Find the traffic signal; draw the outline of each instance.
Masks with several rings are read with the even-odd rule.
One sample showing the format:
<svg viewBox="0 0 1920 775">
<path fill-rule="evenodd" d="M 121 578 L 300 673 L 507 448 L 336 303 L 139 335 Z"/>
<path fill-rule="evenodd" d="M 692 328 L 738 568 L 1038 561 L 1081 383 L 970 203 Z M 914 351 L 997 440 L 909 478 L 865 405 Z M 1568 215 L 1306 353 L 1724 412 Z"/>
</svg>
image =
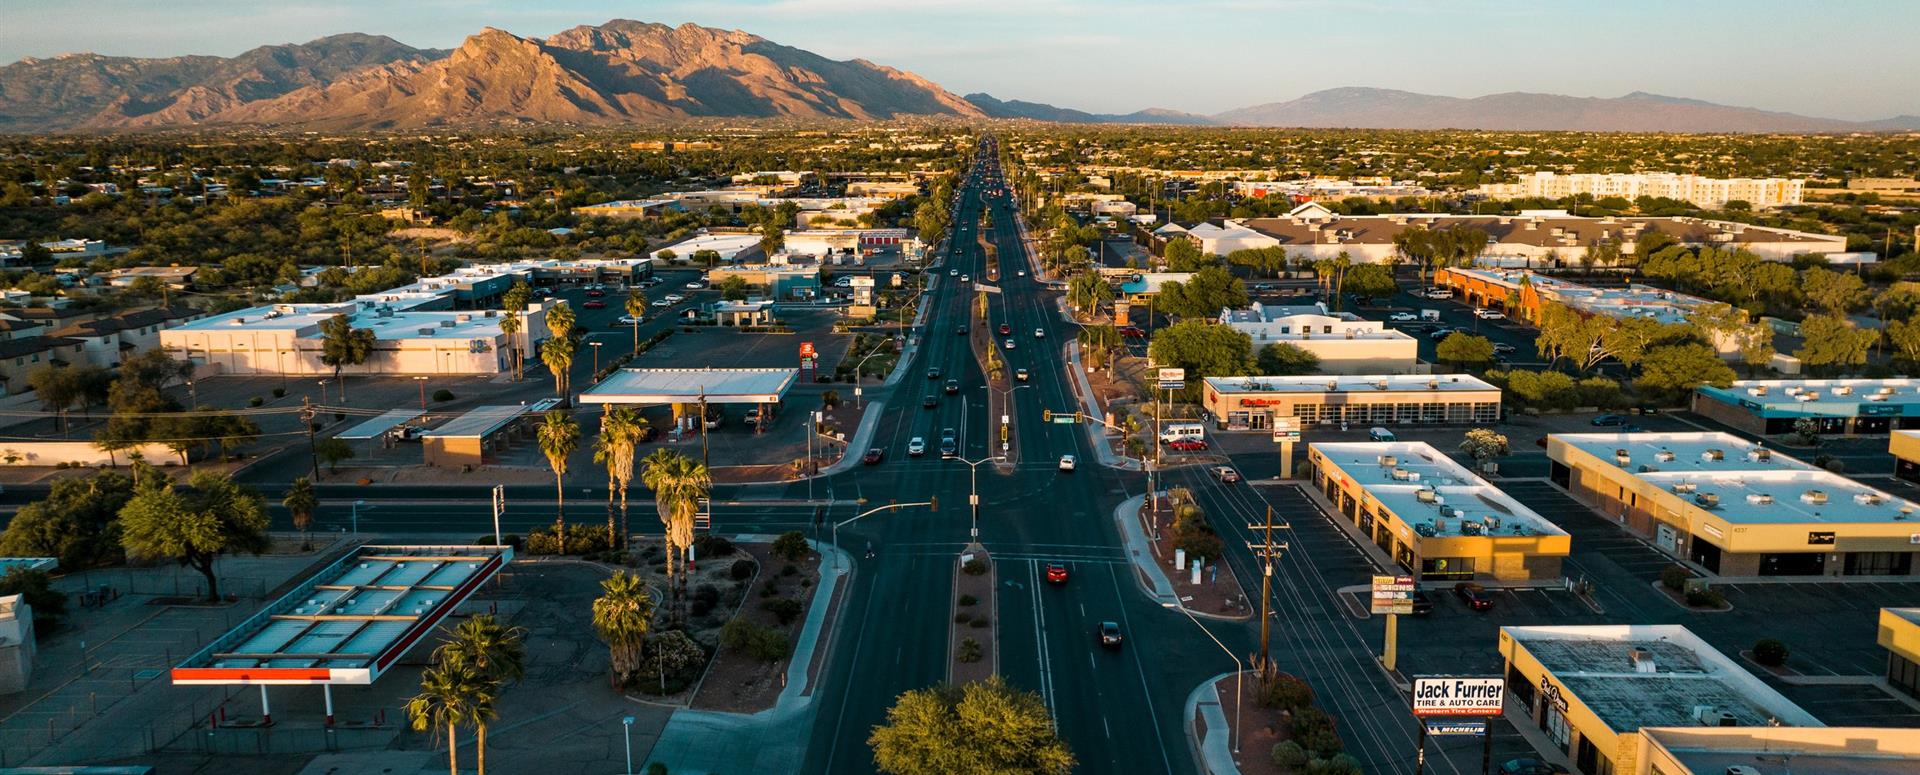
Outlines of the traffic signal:
<svg viewBox="0 0 1920 775">
<path fill-rule="evenodd" d="M 1051 422 L 1053 414 L 1050 409 L 1043 409 L 1043 422 Z"/>
<path fill-rule="evenodd" d="M 929 507 L 931 512 L 938 512 L 939 506 L 937 496 L 934 496 L 929 498 Z"/>
</svg>

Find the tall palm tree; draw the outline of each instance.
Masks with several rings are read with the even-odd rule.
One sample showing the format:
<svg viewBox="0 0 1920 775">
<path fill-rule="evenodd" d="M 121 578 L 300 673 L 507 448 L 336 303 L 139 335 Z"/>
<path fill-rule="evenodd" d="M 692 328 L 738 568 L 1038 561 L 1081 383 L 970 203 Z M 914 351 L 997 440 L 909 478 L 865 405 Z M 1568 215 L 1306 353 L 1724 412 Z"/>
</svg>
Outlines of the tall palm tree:
<svg viewBox="0 0 1920 775">
<path fill-rule="evenodd" d="M 434 657 L 437 662 L 460 664 L 472 669 L 481 678 L 481 689 L 474 696 L 469 721 L 476 729 L 476 750 L 479 772 L 484 774 L 486 742 L 489 723 L 498 717 L 496 703 L 499 688 L 510 682 L 517 682 L 525 674 L 525 651 L 522 629 L 503 626 L 491 615 L 479 615 L 462 622 L 454 631 L 451 638 L 436 650 Z"/>
<path fill-rule="evenodd" d="M 575 340 L 576 313 L 569 304 L 557 304 L 547 311 L 545 321 L 551 336 L 542 347 L 542 360 L 553 370 L 556 381 L 556 390 L 564 400 L 570 393 L 570 365 L 578 344 Z"/>
<path fill-rule="evenodd" d="M 517 281 L 502 295 L 502 306 L 508 313 L 501 325 L 502 330 L 509 338 L 513 368 L 514 380 L 519 381 L 522 377 L 522 370 L 525 356 L 521 340 L 515 335 L 523 330 L 525 321 L 522 315 L 527 308 L 532 297 L 532 289 L 523 281 Z"/>
<path fill-rule="evenodd" d="M 307 477 L 296 477 L 284 497 L 283 505 L 289 512 L 293 524 L 302 534 L 304 548 L 310 545 L 308 531 L 311 525 L 314 512 L 318 507 L 317 497 L 310 481 Z"/>
<path fill-rule="evenodd" d="M 614 575 L 600 582 L 604 593 L 593 602 L 592 623 L 598 635 L 610 648 L 613 686 L 617 688 L 639 669 L 645 641 L 651 629 L 655 606 L 644 579 L 624 571 L 616 571 Z"/>
<path fill-rule="evenodd" d="M 434 731 L 436 738 L 440 729 L 446 729 L 448 746 L 450 775 L 458 775 L 457 750 L 458 727 L 474 722 L 481 713 L 482 695 L 489 693 L 485 680 L 473 666 L 457 661 L 447 661 L 430 666 L 422 673 L 421 693 L 408 700 L 405 709 L 412 729 L 417 732 Z"/>
<path fill-rule="evenodd" d="M 643 483 L 654 492 L 656 505 L 663 523 L 668 550 L 667 572 L 670 581 L 674 579 L 673 558 L 676 553 L 683 554 L 693 543 L 694 516 L 697 512 L 699 500 L 708 496 L 711 486 L 711 478 L 705 465 L 675 451 L 662 448 L 646 458 Z"/>
<path fill-rule="evenodd" d="M 638 327 L 644 319 L 648 303 L 646 297 L 638 290 L 630 291 L 624 306 L 625 311 L 633 320 L 632 324 L 633 338 L 633 354 L 637 356 L 639 343 L 638 334 Z"/>
<path fill-rule="evenodd" d="M 522 324 L 518 312 L 509 310 L 506 315 L 500 321 L 500 329 L 507 340 L 509 351 L 508 355 L 514 380 L 519 381 L 521 371 L 521 353 L 517 335 L 521 331 Z"/>
<path fill-rule="evenodd" d="M 630 406 L 616 406 L 602 415 L 600 431 L 595 447 L 594 461 L 606 467 L 608 474 L 608 530 L 610 547 L 625 547 L 627 503 L 627 488 L 632 480 L 635 449 L 646 423 Z M 620 531 L 616 534 L 614 518 L 614 501 L 617 490 L 621 518 Z"/>
<path fill-rule="evenodd" d="M 577 449 L 580 431 L 578 423 L 564 410 L 554 409 L 546 413 L 537 433 L 537 443 L 555 473 L 557 501 L 555 530 L 560 552 L 564 553 L 565 530 L 564 519 L 564 479 L 568 466 L 568 458 Z"/>
</svg>

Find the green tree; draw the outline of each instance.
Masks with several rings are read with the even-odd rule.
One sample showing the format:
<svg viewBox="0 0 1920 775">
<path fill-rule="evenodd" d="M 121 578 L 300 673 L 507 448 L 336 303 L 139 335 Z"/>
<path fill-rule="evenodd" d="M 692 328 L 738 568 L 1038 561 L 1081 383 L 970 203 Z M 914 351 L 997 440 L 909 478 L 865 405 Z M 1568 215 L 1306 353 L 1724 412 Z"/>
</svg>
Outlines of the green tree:
<svg viewBox="0 0 1920 775">
<path fill-rule="evenodd" d="M 1799 271 L 1799 291 L 1809 303 L 1823 312 L 1839 315 L 1857 308 L 1868 297 L 1864 282 L 1857 274 L 1836 272 L 1818 266 Z"/>
<path fill-rule="evenodd" d="M 1811 370 L 1826 373 L 1864 365 L 1869 351 L 1878 336 L 1877 331 L 1857 329 L 1850 321 L 1836 315 L 1813 315 L 1805 319 L 1801 324 L 1802 347 L 1794 354 Z"/>
<path fill-rule="evenodd" d="M 737 275 L 729 275 L 716 287 L 722 294 L 723 298 L 729 301 L 740 301 L 746 299 L 749 294 L 749 286 L 745 279 Z"/>
<path fill-rule="evenodd" d="M 1160 329 L 1149 344 L 1150 361 L 1162 367 L 1178 367 L 1186 369 L 1186 395 L 1190 397 L 1198 394 L 1197 386 L 1205 376 L 1221 377 L 1244 376 L 1255 373 L 1257 367 L 1251 355 L 1251 338 L 1245 333 L 1201 320 L 1184 320 L 1171 326 Z"/>
<path fill-rule="evenodd" d="M 553 373 L 556 386 L 556 393 L 566 402 L 571 402 L 571 382 L 570 367 L 577 350 L 576 331 L 576 314 L 569 304 L 557 304 L 547 311 L 545 322 L 551 336 L 541 346 L 541 359 Z"/>
<path fill-rule="evenodd" d="M 1891 320 L 1886 323 L 1886 337 L 1893 350 L 1895 360 L 1904 364 L 1906 369 L 1911 370 L 1920 364 L 1920 320 Z"/>
<path fill-rule="evenodd" d="M 1319 356 L 1291 343 L 1281 342 L 1267 345 L 1260 350 L 1257 359 L 1257 367 L 1260 374 L 1271 376 L 1290 376 L 1311 374 L 1318 371 L 1320 363 Z"/>
<path fill-rule="evenodd" d="M 1096 273 L 1090 272 L 1076 275 L 1069 281 L 1068 300 L 1080 312 L 1095 312 L 1100 307 L 1111 303 L 1115 297 L 1112 286 L 1103 278 Z"/>
<path fill-rule="evenodd" d="M 201 573 L 206 580 L 208 600 L 220 600 L 214 562 L 222 555 L 235 552 L 260 553 L 269 547 L 268 518 L 260 496 L 221 473 L 202 471 L 195 474 L 183 490 L 159 477 L 152 477 L 119 511 L 122 544 L 131 557 L 172 559 Z"/>
<path fill-rule="evenodd" d="M 1731 384 L 1736 376 L 1731 368 L 1717 356 L 1712 348 L 1698 343 L 1687 343 L 1657 346 L 1648 351 L 1640 367 L 1640 374 L 1634 385 L 1643 393 L 1662 397 L 1670 401 L 1678 400 L 1704 384 L 1725 387 Z"/>
<path fill-rule="evenodd" d="M 1163 257 L 1167 265 L 1167 271 L 1176 273 L 1195 272 L 1207 267 L 1219 267 L 1221 263 L 1217 257 L 1204 254 L 1193 241 L 1183 238 L 1174 238 L 1168 242 L 1163 252 Z"/>
<path fill-rule="evenodd" d="M 1398 292 L 1398 287 L 1388 267 L 1380 264 L 1361 264 L 1348 271 L 1344 284 L 1345 289 L 1360 298 L 1372 300 L 1391 297 Z"/>
<path fill-rule="evenodd" d="M 520 336 L 526 324 L 524 316 L 532 298 L 532 289 L 523 281 L 516 281 L 502 296 L 502 307 L 508 313 L 501 321 L 501 327 L 508 340 L 509 350 L 515 381 L 520 381 L 525 355 Z"/>
<path fill-rule="evenodd" d="M 313 445 L 313 452 L 318 459 L 326 464 L 329 473 L 337 473 L 337 464 L 341 461 L 354 458 L 356 454 L 352 447 L 347 442 L 336 437 L 326 437 L 315 441 Z"/>
<path fill-rule="evenodd" d="M 1494 353 L 1493 344 L 1488 338 L 1456 331 L 1440 341 L 1436 347 L 1436 357 L 1441 361 L 1455 365 L 1456 368 L 1483 364 L 1491 361 Z"/>
<path fill-rule="evenodd" d="M 486 680 L 474 666 L 458 662 L 441 662 L 424 669 L 421 679 L 421 692 L 407 701 L 405 708 L 412 730 L 419 732 L 446 730 L 450 775 L 459 775 L 458 758 L 458 729 L 492 716 L 491 699 L 492 689 Z"/>
<path fill-rule="evenodd" d="M 619 550 L 626 547 L 628 501 L 627 490 L 633 477 L 635 450 L 648 423 L 631 406 L 614 406 L 603 413 L 594 452 L 594 461 L 605 467 L 608 473 L 608 545 Z M 614 512 L 616 492 L 621 519 L 619 532 L 615 531 Z"/>
<path fill-rule="evenodd" d="M 641 660 L 644 668 L 658 677 L 659 685 L 662 692 L 666 691 L 668 674 L 678 675 L 702 663 L 706 656 L 705 650 L 682 630 L 669 630 L 649 635 L 645 640 Z"/>
<path fill-rule="evenodd" d="M 614 574 L 601 582 L 602 595 L 594 600 L 592 608 L 592 623 L 598 637 L 609 647 L 611 654 L 611 681 L 616 690 L 632 678 L 640 667 L 644 644 L 651 631 L 655 605 L 646 583 L 641 577 L 618 569 Z"/>
<path fill-rule="evenodd" d="M 89 477 L 53 479 L 46 497 L 21 507 L 0 534 L 0 555 L 19 557 L 55 557 L 68 572 L 92 567 L 117 564 L 125 558 L 120 541 L 119 511 L 133 495 L 133 483 L 129 477 L 112 471 L 102 471 Z"/>
<path fill-rule="evenodd" d="M 636 356 L 639 354 L 639 342 L 638 329 L 645 318 L 648 302 L 644 294 L 637 290 L 630 292 L 624 303 L 624 310 L 631 320 L 632 340 L 632 354 Z"/>
<path fill-rule="evenodd" d="M 321 362 L 333 369 L 334 379 L 340 386 L 342 401 L 345 402 L 344 381 L 341 376 L 344 366 L 364 364 L 372 355 L 377 337 L 371 329 L 354 329 L 347 315 L 334 315 L 321 324 L 322 347 Z"/>
<path fill-rule="evenodd" d="M 769 219 L 760 226 L 760 233 L 759 246 L 764 254 L 770 257 L 776 254 L 784 246 L 784 235 L 783 222 L 779 220 Z"/>
<path fill-rule="evenodd" d="M 693 544 L 694 522 L 700 501 L 710 494 L 712 480 L 705 465 L 675 451 L 661 448 L 644 460 L 643 483 L 654 492 L 656 507 L 665 528 L 665 539 L 668 546 L 667 573 L 670 583 L 675 577 L 673 559 L 675 554 L 683 555 Z"/>
<path fill-rule="evenodd" d="M 1243 283 L 1224 268 L 1216 266 L 1207 266 L 1193 273 L 1186 282 L 1172 281 L 1164 284 L 1154 304 L 1159 311 L 1184 318 L 1208 318 L 1218 315 L 1222 309 L 1245 307 L 1249 301 Z"/>
<path fill-rule="evenodd" d="M 999 775 L 1063 775 L 1076 767 L 1075 759 L 1038 694 L 1013 689 L 998 676 L 962 687 L 947 685 L 905 692 L 887 712 L 887 721 L 873 729 L 868 741 L 874 750 L 875 768 L 891 775 L 948 775 L 952 773 L 995 773 Z"/>
<path fill-rule="evenodd" d="M 58 413 L 61 433 L 68 431 L 68 411 L 75 406 L 84 406 L 105 395 L 110 379 L 105 370 L 91 365 L 67 365 L 47 364 L 28 372 L 27 383 L 45 408 Z"/>
<path fill-rule="evenodd" d="M 565 554 L 564 493 L 564 477 L 568 469 L 568 459 L 577 448 L 580 434 L 579 424 L 565 411 L 560 409 L 552 409 L 545 414 L 536 434 L 537 443 L 556 478 L 556 509 L 555 532 L 560 554 Z"/>
<path fill-rule="evenodd" d="M 1473 458 L 1478 466 L 1484 469 L 1493 459 L 1510 454 L 1509 442 L 1506 436 L 1486 428 L 1476 428 L 1467 431 L 1460 447 L 1461 451 Z"/>
<path fill-rule="evenodd" d="M 282 505 L 287 509 L 294 527 L 301 532 L 303 547 L 311 546 L 308 532 L 311 526 L 314 514 L 318 507 L 318 500 L 310 480 L 306 477 L 296 477 L 284 495 Z"/>
</svg>

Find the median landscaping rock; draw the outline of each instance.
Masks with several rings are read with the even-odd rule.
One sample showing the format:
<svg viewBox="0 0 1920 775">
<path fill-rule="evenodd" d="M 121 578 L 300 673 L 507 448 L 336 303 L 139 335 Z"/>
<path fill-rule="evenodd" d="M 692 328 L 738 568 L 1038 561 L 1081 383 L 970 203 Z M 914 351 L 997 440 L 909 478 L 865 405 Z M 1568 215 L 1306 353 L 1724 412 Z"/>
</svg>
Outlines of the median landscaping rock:
<svg viewBox="0 0 1920 775">
<path fill-rule="evenodd" d="M 990 557 L 981 546 L 974 544 L 967 547 L 956 559 L 952 604 L 955 612 L 950 628 L 949 645 L 949 682 L 956 685 L 985 680 L 997 672 L 997 608 L 995 604 L 995 570 Z"/>
</svg>

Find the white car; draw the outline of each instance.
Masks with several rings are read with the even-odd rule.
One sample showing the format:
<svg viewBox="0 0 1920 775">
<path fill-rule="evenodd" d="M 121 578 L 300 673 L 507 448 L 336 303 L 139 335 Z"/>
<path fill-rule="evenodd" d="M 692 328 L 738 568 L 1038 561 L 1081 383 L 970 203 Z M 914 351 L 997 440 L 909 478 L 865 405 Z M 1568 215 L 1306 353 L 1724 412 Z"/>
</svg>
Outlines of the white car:
<svg viewBox="0 0 1920 775">
<path fill-rule="evenodd" d="M 957 269 L 949 269 L 949 277 L 958 277 L 959 273 Z"/>
<path fill-rule="evenodd" d="M 631 315 L 626 315 L 619 319 L 617 324 L 623 326 L 630 326 L 643 323 L 643 319 L 635 317 Z"/>
<path fill-rule="evenodd" d="M 1476 308 L 1474 314 L 1477 318 L 1485 320 L 1496 320 L 1504 318 L 1504 314 L 1500 311 L 1486 308 Z"/>
<path fill-rule="evenodd" d="M 1028 273 L 1024 270 L 1017 270 L 1017 276 L 1021 277 L 1025 277 Z"/>
<path fill-rule="evenodd" d="M 1011 339 L 1006 339 L 1004 345 L 1004 349 L 1009 350 L 1016 349 L 1016 344 L 1015 340 Z"/>
<path fill-rule="evenodd" d="M 1034 338 L 1039 339 L 1045 338 L 1045 331 L 1039 327 L 1034 330 Z"/>
<path fill-rule="evenodd" d="M 685 296 L 675 293 L 670 293 L 663 297 L 665 301 L 669 302 L 671 304 L 676 304 L 684 300 Z"/>
<path fill-rule="evenodd" d="M 837 278 L 834 282 L 834 286 L 844 288 L 852 286 L 852 278 L 844 276 Z"/>
<path fill-rule="evenodd" d="M 962 274 L 959 279 L 963 282 L 970 282 L 970 275 Z"/>
<path fill-rule="evenodd" d="M 686 283 L 684 287 L 689 290 L 699 290 L 707 287 L 704 281 L 697 280 Z"/>
<path fill-rule="evenodd" d="M 1217 466 L 1212 469 L 1211 473 L 1215 478 L 1223 483 L 1232 483 L 1240 481 L 1240 475 L 1235 469 L 1229 466 Z"/>
<path fill-rule="evenodd" d="M 916 436 L 911 439 L 907 446 L 907 454 L 912 457 L 918 457 L 924 455 L 926 450 L 926 443 L 924 438 Z"/>
<path fill-rule="evenodd" d="M 650 305 L 654 307 L 664 308 L 673 306 L 673 302 L 667 299 L 663 298 L 652 301 Z"/>
<path fill-rule="evenodd" d="M 1066 472 L 1070 472 L 1075 470 L 1077 462 L 1075 456 L 1070 454 L 1061 456 L 1058 463 L 1058 470 Z"/>
<path fill-rule="evenodd" d="M 1388 320 L 1397 321 L 1413 321 L 1418 319 L 1416 314 L 1409 312 L 1398 312 L 1390 315 Z"/>
</svg>

